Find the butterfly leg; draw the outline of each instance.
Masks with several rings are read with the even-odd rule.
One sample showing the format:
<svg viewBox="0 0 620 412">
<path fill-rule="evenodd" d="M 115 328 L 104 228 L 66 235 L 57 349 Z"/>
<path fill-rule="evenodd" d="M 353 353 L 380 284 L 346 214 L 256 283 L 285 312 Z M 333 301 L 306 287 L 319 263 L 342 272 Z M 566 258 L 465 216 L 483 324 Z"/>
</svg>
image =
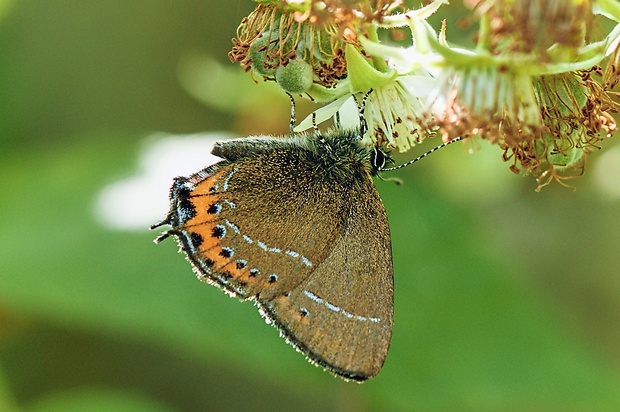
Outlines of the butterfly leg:
<svg viewBox="0 0 620 412">
<path fill-rule="evenodd" d="M 294 133 L 294 129 L 296 121 L 295 102 L 294 98 L 289 92 L 285 93 L 289 96 L 291 103 L 290 124 L 290 126 L 289 137 L 293 137 Z"/>
<path fill-rule="evenodd" d="M 368 130 L 368 125 L 364 115 L 366 104 L 369 96 L 373 90 L 371 89 L 363 96 L 361 103 L 359 102 L 357 98 L 354 93 L 353 97 L 358 107 L 358 111 L 360 122 L 360 138 L 363 138 L 365 134 Z"/>
</svg>

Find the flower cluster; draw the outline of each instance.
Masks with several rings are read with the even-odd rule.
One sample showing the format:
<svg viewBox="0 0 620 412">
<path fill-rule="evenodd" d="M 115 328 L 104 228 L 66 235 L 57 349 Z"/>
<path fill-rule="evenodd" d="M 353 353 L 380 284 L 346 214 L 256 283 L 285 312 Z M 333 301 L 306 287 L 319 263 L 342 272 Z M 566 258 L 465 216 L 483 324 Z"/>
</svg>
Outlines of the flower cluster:
<svg viewBox="0 0 620 412">
<path fill-rule="evenodd" d="M 466 0 L 471 12 L 470 20 L 476 30 L 472 48 L 458 47 L 448 41 L 445 21 L 437 31 L 426 20 L 444 8 L 448 0 L 435 0 L 418 9 L 408 8 L 402 0 L 256 0 L 258 4 L 253 13 L 241 22 L 230 58 L 255 75 L 275 82 L 286 92 L 303 96 L 325 105 L 314 114 L 318 121 L 325 121 L 340 111 L 341 119 L 352 96 L 366 94 L 370 89 L 365 114 L 369 130 L 363 141 L 369 145 L 405 151 L 429 136 L 439 135 L 446 141 L 459 137 L 478 136 L 500 146 L 512 170 L 537 174 L 541 187 L 555 179 L 561 182 L 583 170 L 585 155 L 617 129 L 613 117 L 619 106 L 614 89 L 620 74 L 620 3 L 614 0 Z M 307 118 L 295 130 L 312 127 Z"/>
</svg>

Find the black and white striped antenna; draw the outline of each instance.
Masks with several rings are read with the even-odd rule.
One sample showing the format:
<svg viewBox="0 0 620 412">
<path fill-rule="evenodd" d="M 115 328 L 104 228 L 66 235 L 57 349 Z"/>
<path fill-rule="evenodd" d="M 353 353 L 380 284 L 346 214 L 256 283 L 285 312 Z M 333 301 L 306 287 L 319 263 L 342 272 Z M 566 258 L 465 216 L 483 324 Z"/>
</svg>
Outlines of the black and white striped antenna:
<svg viewBox="0 0 620 412">
<path fill-rule="evenodd" d="M 382 168 L 379 170 L 380 172 L 391 171 L 397 170 L 408 166 L 422 159 L 430 154 L 455 142 L 461 141 L 462 137 L 459 136 L 447 142 L 441 144 L 412 160 L 400 165 L 388 168 Z"/>
</svg>

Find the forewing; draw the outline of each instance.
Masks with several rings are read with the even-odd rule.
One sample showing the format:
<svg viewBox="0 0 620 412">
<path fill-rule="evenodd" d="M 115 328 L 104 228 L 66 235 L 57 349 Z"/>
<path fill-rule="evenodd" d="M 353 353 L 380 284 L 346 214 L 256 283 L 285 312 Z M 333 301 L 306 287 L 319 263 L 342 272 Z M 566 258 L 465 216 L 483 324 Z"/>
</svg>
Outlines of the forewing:
<svg viewBox="0 0 620 412">
<path fill-rule="evenodd" d="M 176 234 L 200 278 L 222 287 L 231 294 L 244 298 L 260 298 L 269 300 L 287 293 L 306 280 L 333 249 L 333 240 L 343 228 L 346 204 L 336 204 L 333 188 L 326 187 L 315 179 L 313 170 L 294 160 L 294 154 L 280 152 L 276 153 L 262 153 L 247 157 L 233 163 L 221 162 L 185 179 L 178 179 L 173 186 L 173 215 L 179 216 L 178 221 L 172 223 L 172 233 Z M 344 194 L 338 193 L 337 198 L 342 199 Z"/>
</svg>

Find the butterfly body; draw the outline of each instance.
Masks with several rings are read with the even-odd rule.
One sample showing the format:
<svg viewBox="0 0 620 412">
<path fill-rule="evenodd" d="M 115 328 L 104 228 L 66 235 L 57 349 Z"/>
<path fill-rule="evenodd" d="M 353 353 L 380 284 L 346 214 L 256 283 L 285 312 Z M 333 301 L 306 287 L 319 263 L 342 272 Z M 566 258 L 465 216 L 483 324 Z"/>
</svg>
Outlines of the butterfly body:
<svg viewBox="0 0 620 412">
<path fill-rule="evenodd" d="M 390 342 L 393 318 L 393 275 L 389 227 L 384 207 L 371 177 L 376 170 L 371 161 L 371 151 L 359 145 L 359 132 L 338 129 L 322 134 L 315 133 L 293 137 L 254 137 L 218 142 L 212 153 L 225 159 L 189 177 L 176 178 L 171 189 L 171 209 L 167 218 L 157 226 L 167 223 L 172 227 L 159 238 L 175 235 L 200 279 L 220 287 L 233 296 L 254 301 L 267 321 L 275 325 L 286 339 L 313 362 L 344 378 L 362 381 L 377 374 L 383 365 Z"/>
</svg>

